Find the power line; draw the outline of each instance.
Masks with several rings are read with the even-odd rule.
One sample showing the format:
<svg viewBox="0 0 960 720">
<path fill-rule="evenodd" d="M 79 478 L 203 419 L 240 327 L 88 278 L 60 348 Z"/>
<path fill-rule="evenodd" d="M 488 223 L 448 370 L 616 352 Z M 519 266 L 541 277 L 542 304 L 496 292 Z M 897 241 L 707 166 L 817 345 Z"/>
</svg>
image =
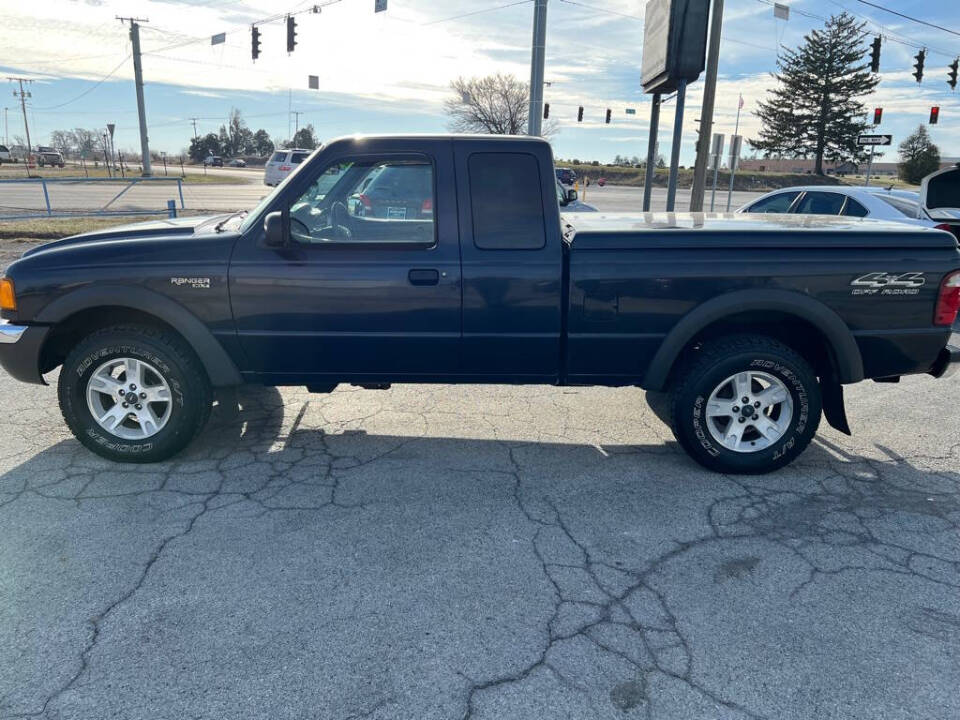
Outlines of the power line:
<svg viewBox="0 0 960 720">
<path fill-rule="evenodd" d="M 73 98 L 63 103 L 53 106 L 34 108 L 38 111 L 46 111 L 58 109 L 74 102 L 80 99 L 93 91 L 110 78 L 124 65 L 131 55 L 128 53 L 119 64 L 106 75 L 100 79 L 92 86 L 88 88 Z"/>
<path fill-rule="evenodd" d="M 534 0 L 518 0 L 518 1 L 484 9 L 457 15 L 423 23 L 421 24 L 424 26 L 434 25 L 490 12 L 525 4 L 528 4 Z"/>
<path fill-rule="evenodd" d="M 561 0 L 561 2 L 587 9 L 594 12 L 598 12 L 607 14 L 636 20 L 643 22 L 645 19 L 639 16 L 620 12 L 571 0 Z"/>
<path fill-rule="evenodd" d="M 857 2 L 864 4 L 914 22 L 920 24 L 946 32 L 960 37 L 960 31 L 953 30 L 924 20 L 907 15 L 902 13 L 871 2 L 867 0 L 857 0 Z"/>
</svg>

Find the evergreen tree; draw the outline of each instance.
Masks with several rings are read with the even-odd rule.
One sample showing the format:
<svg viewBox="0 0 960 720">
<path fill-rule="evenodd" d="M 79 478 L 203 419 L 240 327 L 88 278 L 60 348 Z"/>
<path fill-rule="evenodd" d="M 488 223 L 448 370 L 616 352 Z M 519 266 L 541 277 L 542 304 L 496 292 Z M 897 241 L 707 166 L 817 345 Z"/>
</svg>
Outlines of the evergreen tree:
<svg viewBox="0 0 960 720">
<path fill-rule="evenodd" d="M 856 145 L 857 136 L 867 128 L 865 105 L 858 99 L 873 91 L 880 80 L 869 72 L 865 39 L 864 25 L 845 12 L 829 19 L 822 30 L 814 30 L 804 37 L 804 43 L 796 50 L 784 48 L 777 62 L 779 72 L 772 74 L 779 86 L 770 90 L 768 100 L 758 103 L 756 114 L 762 122 L 759 138 L 749 140 L 750 145 L 766 156 L 815 157 L 815 173 L 823 175 L 823 160 L 862 160 L 866 153 Z"/>
<path fill-rule="evenodd" d="M 939 169 L 940 161 L 940 155 L 939 148 L 933 143 L 925 126 L 921 124 L 916 131 L 904 140 L 899 147 L 901 161 L 898 166 L 898 173 L 900 178 L 912 184 L 919 184 L 923 177 Z"/>
</svg>

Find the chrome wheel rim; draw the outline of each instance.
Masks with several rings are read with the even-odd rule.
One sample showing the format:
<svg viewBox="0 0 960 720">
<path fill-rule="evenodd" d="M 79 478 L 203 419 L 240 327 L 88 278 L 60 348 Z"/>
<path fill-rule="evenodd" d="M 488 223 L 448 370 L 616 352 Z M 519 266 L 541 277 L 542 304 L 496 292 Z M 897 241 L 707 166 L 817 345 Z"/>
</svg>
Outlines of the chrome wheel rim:
<svg viewBox="0 0 960 720">
<path fill-rule="evenodd" d="M 711 437 L 724 448 L 739 453 L 757 452 L 770 447 L 782 438 L 792 423 L 794 409 L 792 396 L 785 384 L 778 378 L 768 373 L 755 371 L 746 371 L 730 376 L 719 384 L 710 395 L 705 410 L 705 419 Z"/>
<path fill-rule="evenodd" d="M 160 432 L 168 422 L 172 412 L 172 395 L 168 382 L 152 365 L 134 358 L 114 358 L 100 365 L 88 379 L 86 393 L 88 408 L 95 422 L 105 431 L 116 437 L 127 440 L 141 440 L 149 438 Z"/>
</svg>

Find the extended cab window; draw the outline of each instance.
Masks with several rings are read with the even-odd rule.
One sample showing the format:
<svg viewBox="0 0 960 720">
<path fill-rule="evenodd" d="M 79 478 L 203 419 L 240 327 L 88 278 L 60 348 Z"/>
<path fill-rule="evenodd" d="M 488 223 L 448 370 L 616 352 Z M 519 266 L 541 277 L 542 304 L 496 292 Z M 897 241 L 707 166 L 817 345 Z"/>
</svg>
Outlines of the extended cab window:
<svg viewBox="0 0 960 720">
<path fill-rule="evenodd" d="M 294 241 L 305 245 L 383 243 L 429 246 L 435 243 L 433 167 L 427 158 L 412 157 L 400 159 L 360 159 L 339 162 L 327 168 L 290 207 L 291 236 Z"/>
<path fill-rule="evenodd" d="M 749 207 L 748 212 L 753 213 L 786 213 L 800 192 L 794 191 L 776 194 L 760 200 Z"/>
<path fill-rule="evenodd" d="M 819 192 L 815 191 L 806 193 L 796 209 L 795 213 L 808 214 L 839 215 L 846 199 L 844 195 L 832 192 Z"/>
<path fill-rule="evenodd" d="M 523 153 L 475 153 L 470 156 L 468 163 L 474 243 L 479 249 L 500 250 L 517 250 L 538 249 L 545 246 L 544 214 L 538 162 L 534 155 Z"/>
</svg>

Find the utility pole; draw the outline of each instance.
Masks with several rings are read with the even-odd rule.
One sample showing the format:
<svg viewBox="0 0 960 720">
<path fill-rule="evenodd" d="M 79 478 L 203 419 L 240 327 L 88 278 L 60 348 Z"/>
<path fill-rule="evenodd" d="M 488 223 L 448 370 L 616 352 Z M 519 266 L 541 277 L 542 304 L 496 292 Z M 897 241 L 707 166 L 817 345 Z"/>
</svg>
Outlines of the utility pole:
<svg viewBox="0 0 960 720">
<path fill-rule="evenodd" d="M 540 136 L 542 132 L 543 97 L 544 77 L 547 0 L 535 0 L 531 65 L 531 77 L 529 91 L 528 136 Z"/>
<path fill-rule="evenodd" d="M 294 115 L 295 120 L 294 135 L 295 136 L 299 129 L 299 115 L 304 114 L 303 111 L 290 111 L 292 115 Z"/>
<path fill-rule="evenodd" d="M 139 28 L 139 22 L 148 22 L 148 20 L 138 18 L 116 17 L 122 22 L 128 21 L 130 25 L 130 36 L 132 47 L 137 102 L 139 118 L 140 139 L 142 158 L 143 176 L 151 176 L 150 156 L 148 140 L 143 89 L 142 67 Z"/>
<path fill-rule="evenodd" d="M 188 119 L 192 122 L 194 133 L 194 138 L 197 143 L 198 141 L 197 121 L 200 119 L 196 117 L 192 117 Z"/>
<path fill-rule="evenodd" d="M 699 212 L 703 210 L 706 178 L 706 172 L 711 140 L 716 88 L 723 13 L 723 0 L 713 0 L 707 65 L 704 92 L 691 193 L 690 211 Z"/>
<path fill-rule="evenodd" d="M 4 144 L 9 148 L 9 133 L 8 112 L 9 108 L 4 106 L 4 140 L 5 140 Z"/>
<path fill-rule="evenodd" d="M 15 97 L 19 97 L 23 114 L 27 145 L 27 152 L 26 163 L 29 173 L 29 167 L 32 157 L 32 150 L 26 109 L 25 104 L 26 98 L 32 95 L 23 88 L 24 82 L 30 83 L 32 80 L 26 78 L 14 77 L 8 77 L 9 80 L 19 83 L 19 92 L 15 90 L 13 94 Z"/>
</svg>

